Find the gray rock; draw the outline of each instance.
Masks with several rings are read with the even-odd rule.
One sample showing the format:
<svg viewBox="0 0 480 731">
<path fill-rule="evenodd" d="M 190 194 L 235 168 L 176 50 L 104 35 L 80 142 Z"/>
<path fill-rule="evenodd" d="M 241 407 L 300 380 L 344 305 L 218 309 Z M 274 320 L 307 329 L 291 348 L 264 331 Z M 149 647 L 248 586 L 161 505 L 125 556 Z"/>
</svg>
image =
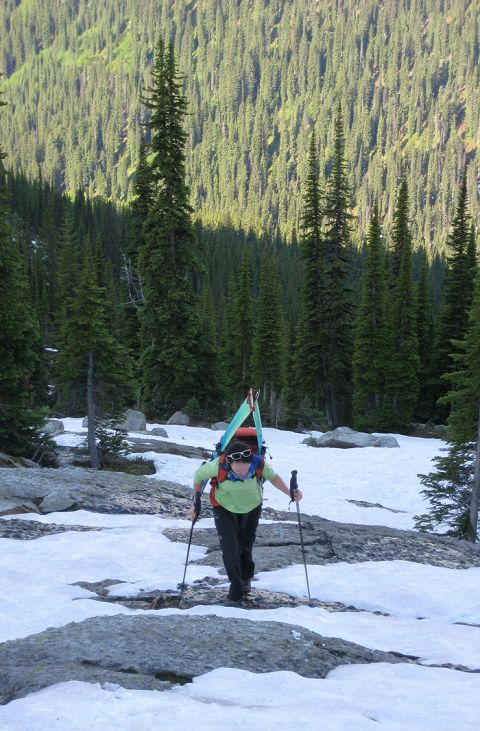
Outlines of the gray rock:
<svg viewBox="0 0 480 731">
<path fill-rule="evenodd" d="M 129 437 L 128 442 L 134 452 L 150 452 L 174 454 L 184 456 L 191 458 L 210 460 L 212 452 L 202 447 L 197 447 L 185 444 L 179 444 L 172 442 L 160 442 L 156 440 L 149 440 L 145 438 Z"/>
<path fill-rule="evenodd" d="M 125 413 L 125 417 L 124 428 L 128 431 L 146 431 L 146 420 L 145 415 L 141 412 L 136 410 L 128 409 Z"/>
<path fill-rule="evenodd" d="M 31 460 L 25 458 L 19 457 L 12 457 L 0 451 L 0 468 L 11 468 L 15 469 L 20 468 L 37 468 L 40 466 Z"/>
<path fill-rule="evenodd" d="M 115 616 L 93 618 L 53 629 L 22 639 L 0 644 L 0 703 L 4 704 L 53 684 L 70 680 L 116 683 L 126 688 L 165 689 L 171 682 L 184 683 L 215 668 L 233 667 L 258 673 L 290 670 L 306 677 L 323 678 L 338 665 L 381 662 L 398 663 L 412 659 L 396 654 L 370 650 L 343 640 L 321 636 L 308 630 L 277 622 L 265 622 L 216 617 L 174 616 Z"/>
<path fill-rule="evenodd" d="M 313 437 L 309 437 L 303 442 L 315 447 L 350 448 L 377 447 L 390 448 L 399 447 L 397 440 L 393 437 L 384 435 L 376 436 L 367 433 L 357 432 L 347 427 L 339 427 L 333 431 L 324 434 L 317 438 Z"/>
<path fill-rule="evenodd" d="M 167 421 L 167 425 L 177 425 L 186 426 L 190 424 L 190 419 L 188 415 L 180 411 L 176 411 Z"/>
<path fill-rule="evenodd" d="M 14 499 L 8 502 L 0 500 L 0 516 L 11 515 L 15 514 L 28 513 L 39 513 L 38 507 L 34 503 L 20 499 Z"/>
<path fill-rule="evenodd" d="M 51 492 L 40 502 L 39 507 L 40 511 L 44 514 L 69 510 L 77 506 L 75 498 L 68 492 L 63 491 L 61 488 L 56 489 Z"/>
<path fill-rule="evenodd" d="M 47 524 L 31 520 L 23 520 L 20 518 L 5 520 L 0 521 L 0 537 L 18 540 L 32 540 L 49 535 L 73 531 L 78 532 L 101 531 L 101 528 L 72 525 L 64 526 L 56 524 Z"/>
<path fill-rule="evenodd" d="M 88 428 L 88 418 L 87 416 L 82 419 L 82 427 L 87 428 Z"/>
<path fill-rule="evenodd" d="M 42 429 L 43 432 L 47 434 L 56 434 L 64 431 L 64 424 L 61 420 L 55 419 L 47 419 Z"/>
<path fill-rule="evenodd" d="M 226 422 L 220 421 L 222 422 L 217 422 L 211 425 L 211 429 L 215 431 L 225 431 L 228 427 L 229 426 Z"/>
<path fill-rule="evenodd" d="M 165 429 L 164 429 L 160 427 L 155 427 L 150 430 L 149 431 L 148 433 L 155 436 L 159 436 L 161 437 L 168 438 L 168 434 Z"/>
<path fill-rule="evenodd" d="M 307 563 L 320 565 L 342 562 L 354 563 L 368 561 L 402 560 L 450 568 L 462 569 L 480 565 L 480 544 L 472 544 L 449 537 L 402 530 L 380 526 L 368 526 L 333 522 L 314 516 L 304 516 L 301 520 Z M 288 514 L 276 513 L 275 520 L 286 520 L 291 522 L 258 525 L 254 554 L 257 572 L 275 570 L 297 563 L 303 563 L 298 525 Z M 222 562 L 216 529 L 195 529 L 194 544 L 208 547 L 207 555 L 197 563 L 222 567 Z M 188 542 L 188 530 L 176 530 L 163 531 L 172 540 Z M 264 510 L 264 517 L 271 516 Z"/>
<path fill-rule="evenodd" d="M 188 487 L 165 481 L 157 480 L 153 481 L 145 477 L 105 471 L 97 471 L 75 467 L 69 468 L 29 470 L 0 470 L 0 500 L 22 504 L 26 501 L 32 501 L 41 507 L 42 512 L 49 512 L 47 496 L 52 496 L 51 507 L 56 510 L 60 500 L 83 509 L 106 513 L 156 514 L 171 517 L 183 517 L 191 502 L 191 495 Z"/>
</svg>

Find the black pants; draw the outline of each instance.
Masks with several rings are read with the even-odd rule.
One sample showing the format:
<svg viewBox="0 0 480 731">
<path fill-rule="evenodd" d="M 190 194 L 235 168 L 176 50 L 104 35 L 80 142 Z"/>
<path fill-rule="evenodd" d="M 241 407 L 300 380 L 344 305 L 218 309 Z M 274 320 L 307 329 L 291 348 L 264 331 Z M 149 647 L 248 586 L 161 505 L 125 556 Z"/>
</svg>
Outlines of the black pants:
<svg viewBox="0 0 480 731">
<path fill-rule="evenodd" d="M 230 587 L 229 598 L 235 601 L 241 600 L 244 592 L 244 582 L 252 578 L 254 574 L 255 566 L 252 556 L 252 552 L 262 508 L 261 504 L 250 512 L 243 514 L 233 513 L 220 506 L 213 509 L 215 523 L 222 552 L 223 561 L 227 575 L 230 581 Z"/>
</svg>

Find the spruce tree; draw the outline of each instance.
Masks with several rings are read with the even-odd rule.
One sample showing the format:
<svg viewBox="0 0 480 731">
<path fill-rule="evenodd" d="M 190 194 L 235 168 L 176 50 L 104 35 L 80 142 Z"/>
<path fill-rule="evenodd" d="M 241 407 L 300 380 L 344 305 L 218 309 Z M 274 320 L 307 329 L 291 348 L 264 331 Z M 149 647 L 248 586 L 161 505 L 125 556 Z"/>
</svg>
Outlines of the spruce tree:
<svg viewBox="0 0 480 731">
<path fill-rule="evenodd" d="M 478 537 L 478 518 L 480 494 L 480 274 L 477 274 L 474 296 L 469 315 L 469 324 L 463 341 L 454 341 L 455 350 L 453 354 L 454 370 L 447 376 L 455 386 L 444 398 L 452 406 L 448 421 L 450 449 L 447 456 L 436 458 L 436 471 L 420 477 L 425 488 L 422 492 L 430 503 L 430 511 L 418 517 L 416 527 L 427 530 L 439 525 L 448 527 L 453 535 L 475 542 Z"/>
<path fill-rule="evenodd" d="M 323 408 L 325 399 L 326 354 L 325 331 L 324 327 L 326 306 L 325 253 L 321 230 L 322 220 L 321 197 L 319 179 L 319 168 L 316 137 L 314 130 L 311 135 L 308 160 L 308 170 L 303 198 L 303 208 L 301 225 L 300 254 L 303 264 L 303 273 L 301 297 L 301 311 L 297 333 L 295 379 L 298 391 L 296 401 L 300 402 L 303 397 L 308 397 L 314 406 Z"/>
<path fill-rule="evenodd" d="M 387 291 L 385 266 L 378 207 L 375 203 L 367 241 L 367 258 L 362 290 L 362 295 L 356 321 L 353 366 L 354 391 L 353 398 L 353 415 L 355 427 L 361 430 L 378 430 L 382 428 L 382 410 L 385 391 L 385 362 L 387 346 Z"/>
<path fill-rule="evenodd" d="M 19 237 L 15 235 L 7 220 L 8 208 L 5 179 L 6 174 L 3 162 L 6 156 L 0 146 L 0 450 L 13 455 L 32 457 L 41 440 L 39 429 L 44 420 L 40 412 L 31 407 L 32 393 L 32 378 L 38 364 L 41 345 L 38 323 L 33 312 L 26 271 L 26 262 L 20 250 Z"/>
<path fill-rule="evenodd" d="M 229 346 L 233 351 L 234 363 L 234 370 L 231 375 L 235 384 L 237 398 L 241 400 L 247 392 L 252 383 L 251 368 L 252 345 L 254 332 L 253 298 L 249 249 L 245 245 L 240 272 L 238 288 L 235 293 L 233 315 L 231 321 L 226 324 L 227 335 Z"/>
<path fill-rule="evenodd" d="M 467 208 L 467 188 L 465 171 L 461 182 L 457 205 L 448 238 L 448 244 L 450 252 L 447 263 L 442 305 L 439 318 L 438 337 L 436 347 L 435 369 L 437 380 L 437 398 L 445 395 L 449 388 L 448 378 L 443 378 L 453 370 L 453 362 L 451 358 L 452 348 L 452 341 L 461 341 L 464 337 L 467 325 L 469 308 L 471 304 L 476 265 L 474 255 L 472 256 L 472 240 L 470 224 L 470 218 Z M 439 408 L 438 417 L 444 418 L 448 413 L 448 408 Z"/>
<path fill-rule="evenodd" d="M 420 268 L 420 274 L 416 289 L 416 311 L 417 333 L 419 364 L 418 375 L 419 389 L 415 411 L 415 417 L 422 422 L 428 421 L 432 418 L 435 408 L 435 402 L 433 376 L 434 346 L 434 336 L 435 338 L 432 296 L 428 281 L 428 263 L 425 253 L 423 253 Z"/>
<path fill-rule="evenodd" d="M 139 256 L 139 267 L 143 286 L 144 302 L 141 315 L 143 402 L 146 409 L 152 414 L 163 414 L 172 409 L 179 408 L 193 396 L 202 397 L 202 374 L 196 355 L 199 334 L 198 299 L 192 284 L 192 275 L 201 270 L 191 220 L 192 210 L 188 202 L 189 191 L 185 181 L 185 149 L 186 135 L 182 126 L 186 112 L 186 104 L 177 70 L 172 45 L 166 50 L 161 40 L 157 49 L 153 71 L 153 85 L 148 90 L 144 102 L 151 113 L 148 125 L 151 131 L 151 198 L 142 234 L 142 243 Z"/>
<path fill-rule="evenodd" d="M 265 413 L 274 421 L 278 422 L 280 409 L 283 402 L 283 390 L 285 386 L 285 354 L 284 323 L 281 302 L 280 282 L 276 263 L 270 252 L 266 251 L 263 256 L 260 274 L 260 282 L 256 308 L 255 327 L 252 350 L 252 359 L 251 368 L 255 386 L 260 389 L 262 402 L 266 408 Z"/>
<path fill-rule="evenodd" d="M 395 214 L 394 229 L 394 249 L 399 255 L 399 270 L 391 294 L 391 319 L 385 371 L 386 385 L 386 396 L 384 400 L 384 427 L 391 430 L 396 429 L 403 431 L 410 428 L 413 421 L 418 391 L 418 371 L 419 365 L 415 299 L 412 276 L 412 242 L 408 220 L 408 192 L 405 181 L 401 186 Z"/>
<path fill-rule="evenodd" d="M 392 241 L 391 264 L 391 272 L 395 283 L 399 275 L 402 258 L 403 250 L 405 246 L 412 248 L 409 218 L 409 201 L 407 180 L 404 177 L 401 182 L 396 203 L 396 207 L 393 220 Z"/>
<path fill-rule="evenodd" d="M 99 466 L 95 448 L 95 427 L 98 419 L 117 415 L 132 401 L 133 393 L 131 357 L 128 348 L 121 344 L 115 335 L 113 304 L 107 297 L 106 288 L 100 284 L 101 277 L 91 246 L 87 241 L 79 283 L 72 295 L 69 318 L 62 323 L 59 341 L 60 345 L 57 380 L 58 396 L 58 409 L 75 415 L 88 414 L 89 448 L 93 468 Z"/>
<path fill-rule="evenodd" d="M 324 247 L 326 267 L 326 286 L 325 309 L 323 316 L 326 333 L 324 350 L 326 362 L 325 382 L 326 390 L 325 396 L 326 414 L 329 423 L 333 426 L 337 426 L 348 421 L 351 415 L 353 334 L 353 298 L 351 286 L 351 230 L 350 196 L 345 155 L 345 139 L 340 105 L 336 113 L 334 124 L 334 145 L 331 174 L 327 182 L 325 206 L 325 216 Z"/>
</svg>

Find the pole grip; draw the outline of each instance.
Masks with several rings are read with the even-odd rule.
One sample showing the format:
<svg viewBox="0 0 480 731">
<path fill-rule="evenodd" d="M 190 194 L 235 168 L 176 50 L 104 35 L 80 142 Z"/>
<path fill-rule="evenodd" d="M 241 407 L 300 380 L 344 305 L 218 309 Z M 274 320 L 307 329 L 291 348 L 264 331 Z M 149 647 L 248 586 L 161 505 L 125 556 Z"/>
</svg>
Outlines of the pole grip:
<svg viewBox="0 0 480 731">
<path fill-rule="evenodd" d="M 298 489 L 297 478 L 297 470 L 292 470 L 291 474 L 290 483 L 290 494 L 291 502 L 295 502 L 295 493 Z"/>
</svg>

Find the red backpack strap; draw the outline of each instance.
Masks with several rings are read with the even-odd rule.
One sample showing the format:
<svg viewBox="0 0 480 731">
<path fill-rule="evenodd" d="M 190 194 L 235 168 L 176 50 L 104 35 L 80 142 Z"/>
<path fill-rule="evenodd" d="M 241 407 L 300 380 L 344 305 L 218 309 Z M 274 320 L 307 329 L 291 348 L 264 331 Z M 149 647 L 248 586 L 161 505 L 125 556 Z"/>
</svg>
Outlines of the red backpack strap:
<svg viewBox="0 0 480 731">
<path fill-rule="evenodd" d="M 218 485 L 225 480 L 228 474 L 228 463 L 226 462 L 225 453 L 221 453 L 219 456 L 219 466 L 217 475 L 211 478 L 210 481 L 211 488 L 210 489 L 209 498 L 212 505 L 213 506 L 218 508 L 219 504 L 215 499 L 215 492 Z"/>
</svg>

